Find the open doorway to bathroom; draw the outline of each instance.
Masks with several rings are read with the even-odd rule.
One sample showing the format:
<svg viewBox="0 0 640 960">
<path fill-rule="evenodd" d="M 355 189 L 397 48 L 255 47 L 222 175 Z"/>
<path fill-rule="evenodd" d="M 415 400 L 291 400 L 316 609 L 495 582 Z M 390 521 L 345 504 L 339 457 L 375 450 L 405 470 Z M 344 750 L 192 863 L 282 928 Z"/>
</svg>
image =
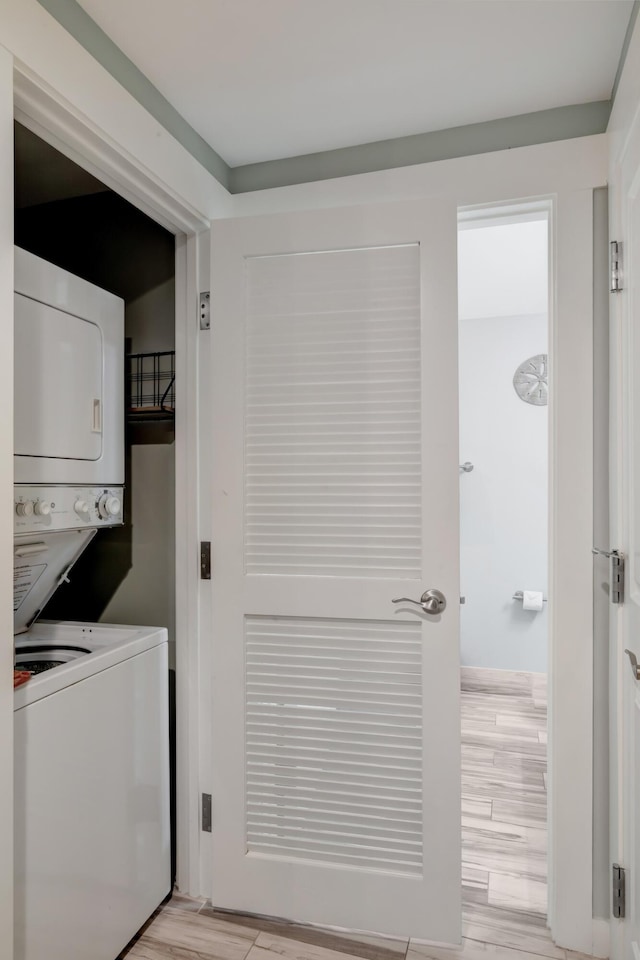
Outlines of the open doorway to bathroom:
<svg viewBox="0 0 640 960">
<path fill-rule="evenodd" d="M 462 214 L 459 224 L 460 498 L 461 544 L 462 866 L 465 937 L 486 939 L 488 929 L 501 929 L 499 942 L 547 941 L 547 808 L 548 488 L 549 213 L 546 208 L 522 207 L 516 213 L 499 210 Z"/>
</svg>

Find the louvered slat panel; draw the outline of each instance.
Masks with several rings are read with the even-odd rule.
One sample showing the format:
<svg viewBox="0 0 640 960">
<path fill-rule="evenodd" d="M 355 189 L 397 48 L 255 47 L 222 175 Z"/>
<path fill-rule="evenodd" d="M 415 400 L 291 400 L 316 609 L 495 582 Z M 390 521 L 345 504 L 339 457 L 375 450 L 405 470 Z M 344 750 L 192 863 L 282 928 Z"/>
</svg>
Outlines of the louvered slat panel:
<svg viewBox="0 0 640 960">
<path fill-rule="evenodd" d="M 248 259 L 245 403 L 245 566 L 247 573 L 406 578 L 420 577 L 421 550 L 420 295 L 418 245 L 399 246 Z"/>
<path fill-rule="evenodd" d="M 250 616 L 245 618 L 245 667 L 246 831 L 248 852 L 315 860 L 422 875 L 422 663 L 420 623 L 325 620 Z"/>
</svg>

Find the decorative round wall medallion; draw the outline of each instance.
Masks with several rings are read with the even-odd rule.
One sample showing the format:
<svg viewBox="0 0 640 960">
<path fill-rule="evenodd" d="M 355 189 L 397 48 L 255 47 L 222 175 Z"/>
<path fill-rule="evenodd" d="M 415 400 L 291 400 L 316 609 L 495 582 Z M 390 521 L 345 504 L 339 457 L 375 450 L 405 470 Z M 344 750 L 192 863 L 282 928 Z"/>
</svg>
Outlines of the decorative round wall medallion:
<svg viewBox="0 0 640 960">
<path fill-rule="evenodd" d="M 547 405 L 548 401 L 548 354 L 538 354 L 527 359 L 517 368 L 513 380 L 515 391 L 522 400 L 527 403 L 540 406 Z"/>
</svg>

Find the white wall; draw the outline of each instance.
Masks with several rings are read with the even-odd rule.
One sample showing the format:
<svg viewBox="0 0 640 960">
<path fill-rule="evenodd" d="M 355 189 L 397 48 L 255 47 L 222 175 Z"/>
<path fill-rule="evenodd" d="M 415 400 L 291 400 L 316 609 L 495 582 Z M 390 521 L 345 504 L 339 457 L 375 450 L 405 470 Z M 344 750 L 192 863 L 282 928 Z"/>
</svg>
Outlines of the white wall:
<svg viewBox="0 0 640 960">
<path fill-rule="evenodd" d="M 461 661 L 463 665 L 503 669 L 545 672 L 547 663 L 547 622 L 546 603 L 541 613 L 527 612 L 511 597 L 517 589 L 543 590 L 547 596 L 547 408 L 525 403 L 517 396 L 511 380 L 518 365 L 532 355 L 547 352 L 547 314 L 535 315 L 460 320 L 460 461 L 470 460 L 474 465 L 473 472 L 460 475 L 461 531 L 461 592 L 467 599 L 461 610 Z"/>
<path fill-rule="evenodd" d="M 102 622 L 128 623 L 163 626 L 167 627 L 172 645 L 175 637 L 175 519 L 173 506 L 175 494 L 174 444 L 142 444 L 132 446 L 131 487 L 125 494 L 131 499 L 132 530 L 131 547 L 132 566 L 101 616 Z"/>
<path fill-rule="evenodd" d="M 131 540 L 131 568 L 100 617 L 103 622 L 138 623 L 168 627 L 170 642 L 170 659 L 173 666 L 175 658 L 175 443 L 144 443 L 131 446 L 131 484 L 125 495 L 129 498 L 132 521 Z M 175 283 L 173 277 L 127 303 L 125 313 L 126 336 L 131 338 L 131 349 L 133 353 L 173 350 L 175 346 Z"/>
<path fill-rule="evenodd" d="M 521 603 L 511 598 L 518 589 L 540 590 L 547 596 L 548 430 L 547 408 L 524 403 L 517 395 L 512 384 L 516 368 L 529 357 L 547 352 L 548 253 L 547 218 L 521 222 L 462 227 L 459 233 L 459 286 L 460 462 L 473 462 L 474 472 L 460 474 L 461 534 L 461 592 L 467 599 L 461 610 L 461 664 L 468 666 L 544 672 L 547 666 L 547 606 L 540 613 L 524 611 Z"/>
</svg>

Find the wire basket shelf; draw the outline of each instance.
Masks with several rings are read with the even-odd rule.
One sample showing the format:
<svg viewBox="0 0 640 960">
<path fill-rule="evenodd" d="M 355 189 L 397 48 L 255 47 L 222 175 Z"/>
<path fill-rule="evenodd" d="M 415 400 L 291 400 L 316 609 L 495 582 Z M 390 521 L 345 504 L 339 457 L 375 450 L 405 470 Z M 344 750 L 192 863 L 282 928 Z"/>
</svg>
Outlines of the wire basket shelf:
<svg viewBox="0 0 640 960">
<path fill-rule="evenodd" d="M 129 419 L 136 420 L 161 419 L 173 417 L 175 408 L 175 351 L 165 351 L 163 352 L 131 354 L 127 358 L 128 380 L 128 403 Z"/>
</svg>

